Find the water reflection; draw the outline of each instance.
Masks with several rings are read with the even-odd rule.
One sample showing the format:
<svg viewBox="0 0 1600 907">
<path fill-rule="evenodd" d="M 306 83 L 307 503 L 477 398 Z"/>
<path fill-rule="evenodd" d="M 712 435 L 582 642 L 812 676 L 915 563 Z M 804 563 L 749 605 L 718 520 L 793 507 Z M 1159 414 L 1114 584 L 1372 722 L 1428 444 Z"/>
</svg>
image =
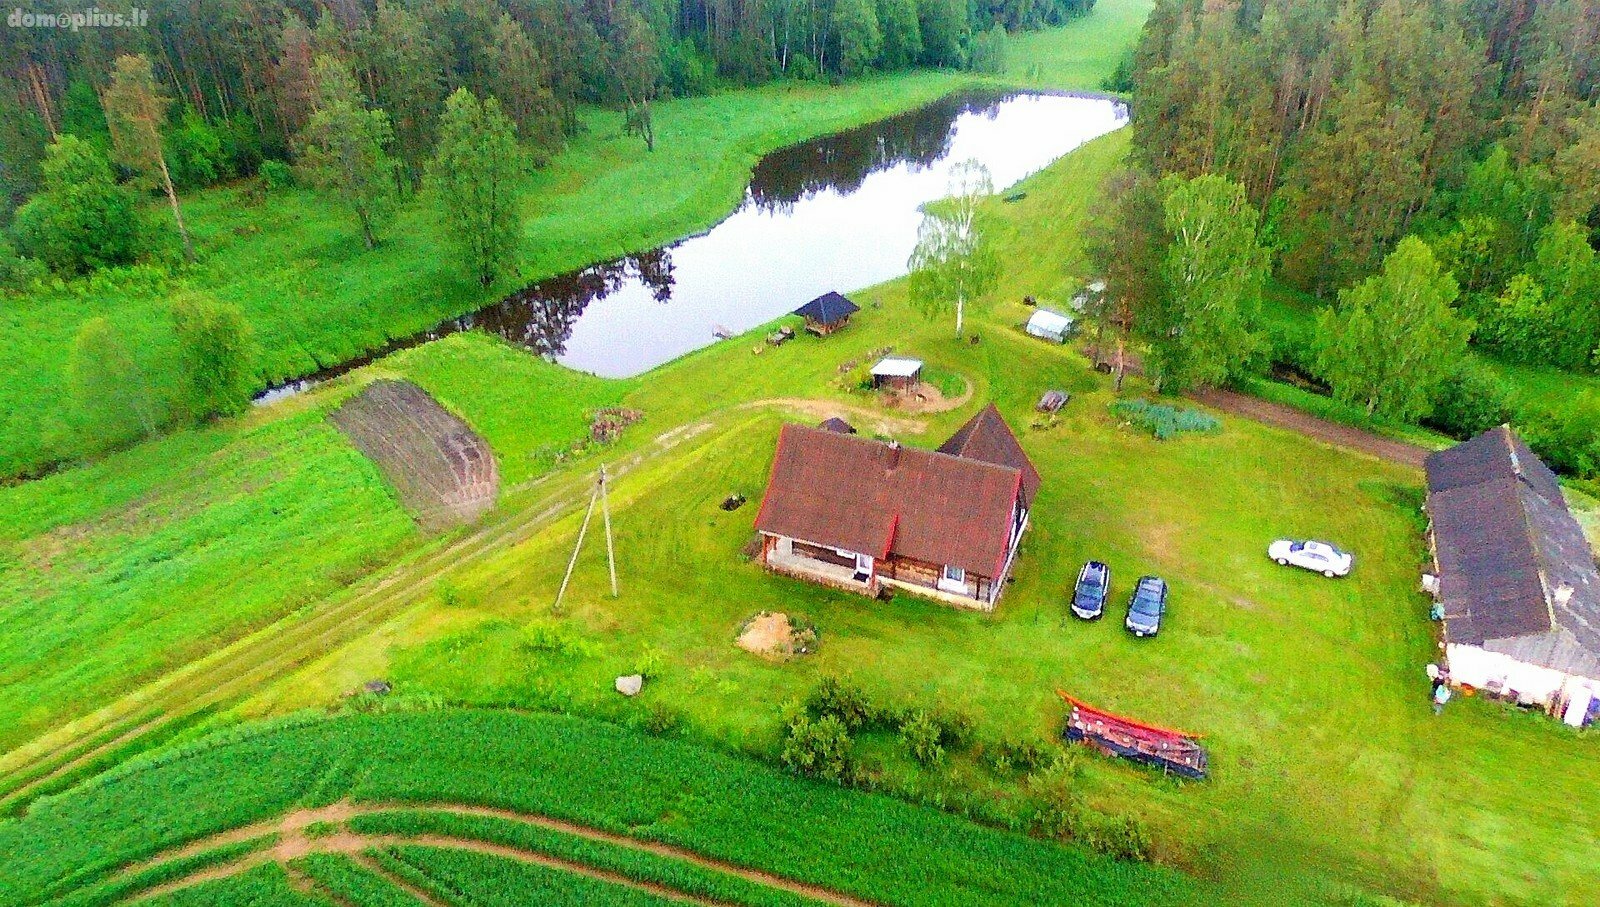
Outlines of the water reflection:
<svg viewBox="0 0 1600 907">
<path fill-rule="evenodd" d="M 580 370 L 613 377 L 632 376 L 710 343 L 722 332 L 741 332 L 768 321 L 831 289 L 850 291 L 900 276 L 915 241 L 921 205 L 945 195 L 950 166 L 973 157 L 989 167 L 996 187 L 1006 187 L 1088 141 L 1126 123 L 1126 105 L 1106 99 L 1037 95 L 951 97 L 904 115 L 774 152 L 757 163 L 743 205 L 709 232 L 657 250 L 596 265 L 535 283 L 484 309 L 394 344 L 374 356 L 461 330 L 486 329 Z M 280 397 L 304 382 L 266 394 L 263 399 Z M 373 357 L 340 366 L 341 373 Z"/>
</svg>

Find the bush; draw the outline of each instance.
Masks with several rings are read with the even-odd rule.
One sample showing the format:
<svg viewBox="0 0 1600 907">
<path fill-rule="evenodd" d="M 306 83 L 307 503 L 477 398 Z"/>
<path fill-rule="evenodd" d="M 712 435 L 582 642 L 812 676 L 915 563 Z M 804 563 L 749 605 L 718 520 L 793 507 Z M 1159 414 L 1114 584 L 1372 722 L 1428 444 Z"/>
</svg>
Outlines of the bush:
<svg viewBox="0 0 1600 907">
<path fill-rule="evenodd" d="M 1212 432 L 1220 427 L 1219 421 L 1213 417 L 1197 410 L 1156 403 L 1143 399 L 1117 401 L 1111 404 L 1110 410 L 1113 414 L 1142 429 L 1149 431 L 1158 440 L 1167 440 L 1183 432 Z"/>
<path fill-rule="evenodd" d="M 1045 743 L 1027 740 L 1003 740 L 983 746 L 980 756 L 981 761 L 992 770 L 999 772 L 1017 771 L 1034 772 L 1048 765 L 1055 751 Z"/>
<path fill-rule="evenodd" d="M 804 705 L 808 712 L 819 717 L 835 717 L 848 731 L 855 731 L 880 719 L 880 712 L 871 702 L 864 692 L 847 680 L 834 676 L 828 676 L 823 678 L 807 699 Z"/>
<path fill-rule="evenodd" d="M 285 162 L 276 160 L 268 160 L 262 162 L 259 168 L 259 174 L 263 188 L 269 191 L 278 191 L 293 187 L 295 183 L 293 168 Z"/>
<path fill-rule="evenodd" d="M 912 757 L 922 766 L 933 766 L 942 762 L 946 751 L 941 744 L 941 727 L 926 710 L 914 710 L 905 717 L 900 726 L 900 738 L 906 745 Z"/>
<path fill-rule="evenodd" d="M 1553 469 L 1572 478 L 1587 479 L 1600 478 L 1600 396 L 1590 394 L 1555 408 L 1530 408 L 1523 412 L 1519 428 L 1528 445 Z"/>
<path fill-rule="evenodd" d="M 1150 858 L 1151 843 L 1149 835 L 1142 823 L 1132 816 L 1122 815 L 1094 815 L 1085 819 L 1078 837 L 1081 843 L 1098 853 L 1118 859 L 1140 861 L 1146 861 Z"/>
<path fill-rule="evenodd" d="M 38 260 L 20 255 L 13 244 L 4 237 L 0 237 L 0 290 L 22 291 L 34 281 L 46 275 L 46 269 Z"/>
<path fill-rule="evenodd" d="M 786 767 L 798 774 L 840 782 L 847 780 L 851 773 L 853 741 L 844 723 L 834 714 L 815 719 L 805 711 L 798 711 L 788 722 L 786 736 L 780 757 Z"/>
<path fill-rule="evenodd" d="M 1441 385 L 1430 416 L 1423 420 L 1424 425 L 1458 439 L 1467 439 L 1512 419 L 1509 388 L 1505 381 L 1484 366 L 1469 361 Z"/>
</svg>

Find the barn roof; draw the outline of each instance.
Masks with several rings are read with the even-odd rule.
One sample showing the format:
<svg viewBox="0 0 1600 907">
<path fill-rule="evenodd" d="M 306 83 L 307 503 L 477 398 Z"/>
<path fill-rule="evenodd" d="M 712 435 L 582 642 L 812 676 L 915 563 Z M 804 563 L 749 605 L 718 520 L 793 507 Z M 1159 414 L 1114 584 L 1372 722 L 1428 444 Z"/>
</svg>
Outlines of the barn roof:
<svg viewBox="0 0 1600 907">
<path fill-rule="evenodd" d="M 830 291 L 808 302 L 792 313 L 823 324 L 832 324 L 842 320 L 859 311 L 859 307 L 849 299 L 834 291 Z"/>
<path fill-rule="evenodd" d="M 970 419 L 937 450 L 951 455 L 1009 466 L 1021 470 L 1025 503 L 1030 507 L 1040 485 L 1040 476 L 996 406 L 991 403 Z"/>
<path fill-rule="evenodd" d="M 1428 502 L 1448 640 L 1506 654 L 1524 662 L 1600 679 L 1600 575 L 1581 527 L 1569 511 L 1556 476 L 1507 425 L 1427 457 Z"/>
<path fill-rule="evenodd" d="M 795 425 L 782 427 L 771 475 L 755 528 L 761 531 L 883 558 L 893 554 L 936 564 L 957 566 L 988 578 L 1000 576 L 1009 548 L 1013 512 L 1022 486 L 1022 471 L 1015 467 Z"/>
</svg>

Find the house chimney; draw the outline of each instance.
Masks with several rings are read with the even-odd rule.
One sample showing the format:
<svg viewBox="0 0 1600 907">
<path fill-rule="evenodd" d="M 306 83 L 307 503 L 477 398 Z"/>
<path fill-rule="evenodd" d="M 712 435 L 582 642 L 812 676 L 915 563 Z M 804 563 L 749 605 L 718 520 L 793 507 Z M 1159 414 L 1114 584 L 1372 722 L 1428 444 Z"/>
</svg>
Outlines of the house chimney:
<svg viewBox="0 0 1600 907">
<path fill-rule="evenodd" d="M 892 472 L 897 469 L 900 458 L 901 444 L 896 440 L 892 440 L 887 444 L 890 452 L 888 464 L 888 470 Z"/>
<path fill-rule="evenodd" d="M 1552 597 L 1554 604 L 1558 606 L 1564 606 L 1570 603 L 1575 591 L 1573 586 L 1566 583 L 1561 583 L 1554 591 Z"/>
</svg>

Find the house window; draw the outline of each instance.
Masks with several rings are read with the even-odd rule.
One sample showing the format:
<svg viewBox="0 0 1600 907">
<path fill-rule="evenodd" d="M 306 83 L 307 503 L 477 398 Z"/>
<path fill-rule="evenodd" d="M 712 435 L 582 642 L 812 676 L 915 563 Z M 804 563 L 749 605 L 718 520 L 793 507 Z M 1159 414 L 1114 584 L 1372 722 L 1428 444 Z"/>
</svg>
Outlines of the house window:
<svg viewBox="0 0 1600 907">
<path fill-rule="evenodd" d="M 951 583 L 960 584 L 965 584 L 965 572 L 964 568 L 954 566 L 946 565 L 943 571 L 943 579 Z"/>
</svg>

